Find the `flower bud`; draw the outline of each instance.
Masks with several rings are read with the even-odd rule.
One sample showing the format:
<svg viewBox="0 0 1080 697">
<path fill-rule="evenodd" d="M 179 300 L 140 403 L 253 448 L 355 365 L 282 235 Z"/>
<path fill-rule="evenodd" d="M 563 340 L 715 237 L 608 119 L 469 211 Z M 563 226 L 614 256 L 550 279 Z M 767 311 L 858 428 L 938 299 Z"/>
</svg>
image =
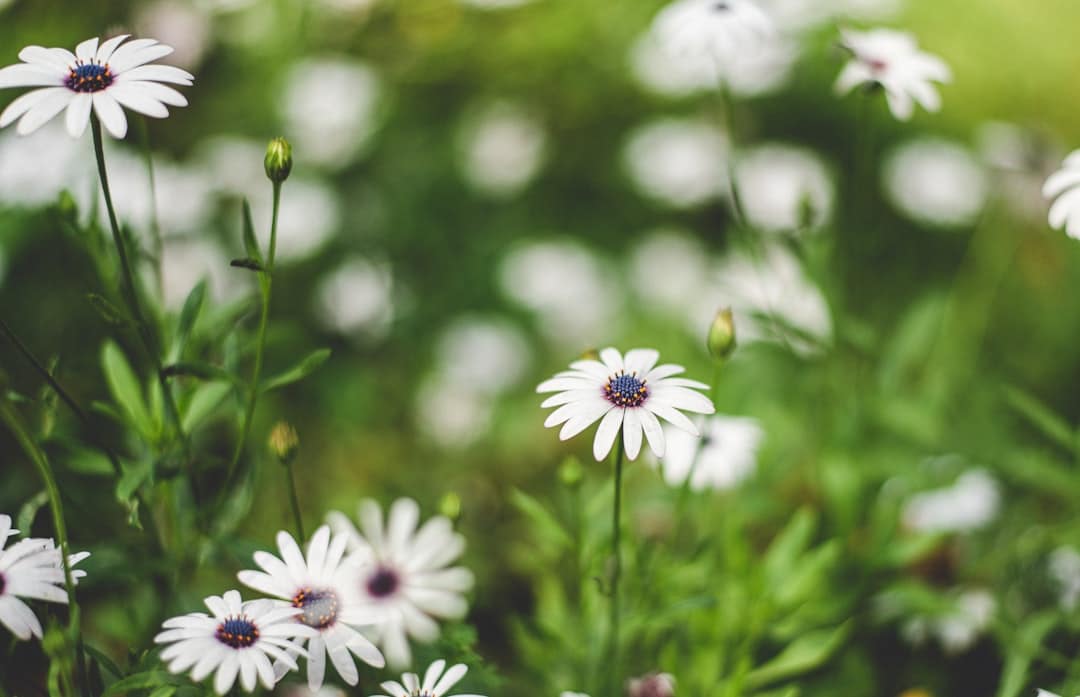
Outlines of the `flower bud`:
<svg viewBox="0 0 1080 697">
<path fill-rule="evenodd" d="M 600 360 L 599 351 L 594 348 L 588 348 L 579 355 L 579 360 Z"/>
<path fill-rule="evenodd" d="M 718 312 L 709 329 L 707 339 L 707 347 L 711 355 L 718 361 L 724 361 L 731 355 L 736 346 L 736 330 L 732 310 L 727 307 Z"/>
<path fill-rule="evenodd" d="M 568 457 L 561 465 L 558 470 L 558 475 L 560 480 L 565 486 L 573 488 L 580 484 L 584 477 L 584 471 L 580 462 L 575 457 Z"/>
<path fill-rule="evenodd" d="M 640 678 L 628 681 L 628 697 L 674 697 L 675 682 L 672 675 L 665 673 L 651 673 Z"/>
<path fill-rule="evenodd" d="M 288 177 L 291 171 L 293 162 L 292 158 L 291 145 L 281 136 L 270 141 L 267 148 L 264 164 L 266 175 L 272 182 L 279 183 L 284 182 Z"/>
<path fill-rule="evenodd" d="M 272 429 L 269 438 L 269 446 L 274 455 L 279 459 L 282 464 L 289 464 L 296 456 L 299 446 L 299 441 L 297 432 L 291 425 L 284 421 L 279 421 Z"/>
<path fill-rule="evenodd" d="M 456 493 L 451 491 L 446 493 L 442 498 L 439 505 L 440 513 L 455 522 L 459 518 L 461 511 L 461 499 Z"/>
</svg>

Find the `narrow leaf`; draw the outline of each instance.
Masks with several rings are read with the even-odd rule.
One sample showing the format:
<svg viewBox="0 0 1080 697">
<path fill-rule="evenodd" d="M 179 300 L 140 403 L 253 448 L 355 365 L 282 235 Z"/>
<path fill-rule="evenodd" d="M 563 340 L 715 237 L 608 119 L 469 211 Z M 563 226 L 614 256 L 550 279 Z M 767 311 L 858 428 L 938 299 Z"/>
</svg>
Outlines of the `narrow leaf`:
<svg viewBox="0 0 1080 697">
<path fill-rule="evenodd" d="M 262 257 L 254 230 L 253 219 L 249 201 L 245 198 L 242 204 L 243 230 L 243 239 L 245 249 L 249 257 L 257 262 L 261 268 L 262 261 Z"/>
<path fill-rule="evenodd" d="M 311 373 L 326 361 L 331 356 L 331 350 L 324 348 L 315 351 L 309 354 L 296 366 L 265 381 L 261 387 L 261 391 L 266 392 L 299 381 Z"/>
<path fill-rule="evenodd" d="M 106 379 L 113 397 L 120 406 L 131 424 L 147 438 L 151 437 L 154 431 L 152 418 L 144 400 L 139 380 L 120 348 L 113 341 L 106 341 L 102 351 L 102 363 Z"/>
</svg>

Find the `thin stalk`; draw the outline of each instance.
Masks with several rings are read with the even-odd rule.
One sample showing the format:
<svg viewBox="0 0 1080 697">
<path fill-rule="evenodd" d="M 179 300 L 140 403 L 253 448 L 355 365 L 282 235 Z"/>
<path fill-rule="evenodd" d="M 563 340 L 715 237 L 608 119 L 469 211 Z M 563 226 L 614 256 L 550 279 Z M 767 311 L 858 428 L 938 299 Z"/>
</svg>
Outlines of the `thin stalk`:
<svg viewBox="0 0 1080 697">
<path fill-rule="evenodd" d="M 738 189 L 735 164 L 736 146 L 738 140 L 732 100 L 726 85 L 721 84 L 717 90 L 719 107 L 722 125 L 728 135 L 729 151 L 727 159 L 728 181 L 729 195 L 731 199 L 731 207 L 734 220 L 739 228 L 745 227 L 746 219 Z"/>
<path fill-rule="evenodd" d="M 159 292 L 163 292 L 163 274 L 162 270 L 163 254 L 163 243 L 156 197 L 156 179 L 154 169 L 149 127 L 145 118 L 139 118 L 137 121 L 139 129 L 148 179 L 151 202 L 151 230 L 153 245 L 153 257 L 156 279 Z"/>
<path fill-rule="evenodd" d="M 190 455 L 190 445 L 183 427 L 172 391 L 164 372 L 159 350 L 153 333 L 143 314 L 133 270 L 118 222 L 111 195 L 105 162 L 100 121 L 92 115 L 91 124 L 95 153 L 100 181 L 106 204 L 112 236 L 119 256 L 126 289 L 127 300 L 145 349 L 153 364 L 163 395 L 167 413 L 184 447 L 185 454 L 184 461 L 187 476 L 197 503 L 200 499 L 198 487 L 194 473 Z"/>
<path fill-rule="evenodd" d="M 46 456 L 36 443 L 9 403 L 4 399 L 0 404 L 0 416 L 37 469 L 45 485 L 49 500 L 55 532 L 59 543 L 69 610 L 69 635 L 76 641 L 76 668 L 78 684 L 81 686 L 83 697 L 90 697 L 90 688 L 87 680 L 79 612 L 69 557 L 70 551 L 61 497 L 53 472 Z"/>
<path fill-rule="evenodd" d="M 255 360 L 248 392 L 249 399 L 240 435 L 231 460 L 225 481 L 226 485 L 222 491 L 226 492 L 234 477 L 248 437 L 250 433 L 257 401 L 259 380 L 261 373 L 272 291 L 272 277 L 276 248 L 276 239 L 281 187 L 281 182 L 273 182 L 273 199 L 269 251 L 264 270 L 260 272 L 260 283 L 262 304 L 257 338 Z"/>
<path fill-rule="evenodd" d="M 286 476 L 290 497 L 290 501 L 298 535 L 298 539 L 302 541 L 306 538 L 304 530 L 293 468 L 291 461 L 286 461 L 283 465 L 286 471 Z"/>
<path fill-rule="evenodd" d="M 610 590 L 611 595 L 610 604 L 608 649 L 607 654 L 609 658 L 609 694 L 615 694 L 618 689 L 619 677 L 620 596 L 620 584 L 622 568 L 621 543 L 621 511 L 624 447 L 623 440 L 619 434 L 614 466 L 614 500 L 612 524 L 613 528 L 613 536 L 612 549 L 614 562 Z"/>
</svg>

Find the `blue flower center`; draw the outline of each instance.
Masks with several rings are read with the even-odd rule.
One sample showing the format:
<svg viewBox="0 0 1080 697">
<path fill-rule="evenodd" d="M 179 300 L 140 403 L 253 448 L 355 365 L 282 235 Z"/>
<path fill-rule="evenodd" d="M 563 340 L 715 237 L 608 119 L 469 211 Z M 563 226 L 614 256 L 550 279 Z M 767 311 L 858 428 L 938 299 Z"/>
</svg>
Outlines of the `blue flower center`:
<svg viewBox="0 0 1080 697">
<path fill-rule="evenodd" d="M 108 65 L 102 65 L 94 62 L 84 63 L 80 62 L 70 68 L 69 73 L 64 84 L 70 89 L 77 92 L 88 93 L 101 91 L 113 84 L 114 76 Z"/>
<path fill-rule="evenodd" d="M 259 638 L 258 628 L 244 615 L 237 617 L 228 617 L 217 628 L 215 636 L 219 641 L 235 649 L 247 648 L 253 645 Z"/>
<path fill-rule="evenodd" d="M 336 622 L 339 609 L 339 601 L 337 595 L 331 590 L 325 590 L 300 589 L 292 599 L 293 606 L 303 610 L 296 620 L 310 627 L 322 630 L 331 626 Z"/>
<path fill-rule="evenodd" d="M 385 567 L 381 567 L 367 580 L 367 589 L 370 594 L 377 598 L 384 598 L 393 594 L 398 588 L 400 581 L 396 572 Z"/>
<path fill-rule="evenodd" d="M 638 378 L 636 373 L 629 374 L 621 372 L 610 378 L 604 389 L 605 397 L 616 406 L 625 407 L 638 407 L 647 399 L 649 392 L 645 380 Z"/>
</svg>

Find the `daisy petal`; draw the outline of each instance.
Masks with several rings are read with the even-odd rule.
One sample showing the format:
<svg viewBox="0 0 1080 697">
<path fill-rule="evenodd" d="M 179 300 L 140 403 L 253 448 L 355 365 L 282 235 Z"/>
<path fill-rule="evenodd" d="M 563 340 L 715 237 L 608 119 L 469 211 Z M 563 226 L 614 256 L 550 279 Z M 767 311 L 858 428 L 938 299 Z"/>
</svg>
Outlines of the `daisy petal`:
<svg viewBox="0 0 1080 697">
<path fill-rule="evenodd" d="M 154 118 L 166 118 L 169 113 L 166 107 L 161 103 L 130 83 L 118 83 L 110 87 L 108 93 L 122 105 L 132 110 Z"/>
<path fill-rule="evenodd" d="M 603 460 L 610 452 L 622 424 L 625 408 L 613 408 L 605 414 L 597 430 L 594 441 L 594 456 L 597 461 Z"/>
<path fill-rule="evenodd" d="M 62 86 L 64 82 L 64 72 L 36 64 L 16 64 L 0 69 L 0 88 L 43 86 Z"/>
<path fill-rule="evenodd" d="M 76 94 L 64 88 L 49 90 L 47 94 L 39 100 L 30 108 L 26 112 L 19 122 L 16 130 L 19 135 L 26 135 L 32 133 L 51 119 L 66 107 Z"/>
<path fill-rule="evenodd" d="M 83 134 L 89 121 L 90 113 L 93 101 L 92 96 L 87 93 L 81 93 L 76 95 L 71 101 L 68 106 L 65 120 L 68 132 L 72 137 L 77 138 Z"/>
<path fill-rule="evenodd" d="M 107 92 L 98 92 L 93 94 L 93 106 L 96 114 L 110 134 L 117 139 L 122 139 L 126 135 L 127 127 L 127 120 L 118 102 Z"/>
</svg>

